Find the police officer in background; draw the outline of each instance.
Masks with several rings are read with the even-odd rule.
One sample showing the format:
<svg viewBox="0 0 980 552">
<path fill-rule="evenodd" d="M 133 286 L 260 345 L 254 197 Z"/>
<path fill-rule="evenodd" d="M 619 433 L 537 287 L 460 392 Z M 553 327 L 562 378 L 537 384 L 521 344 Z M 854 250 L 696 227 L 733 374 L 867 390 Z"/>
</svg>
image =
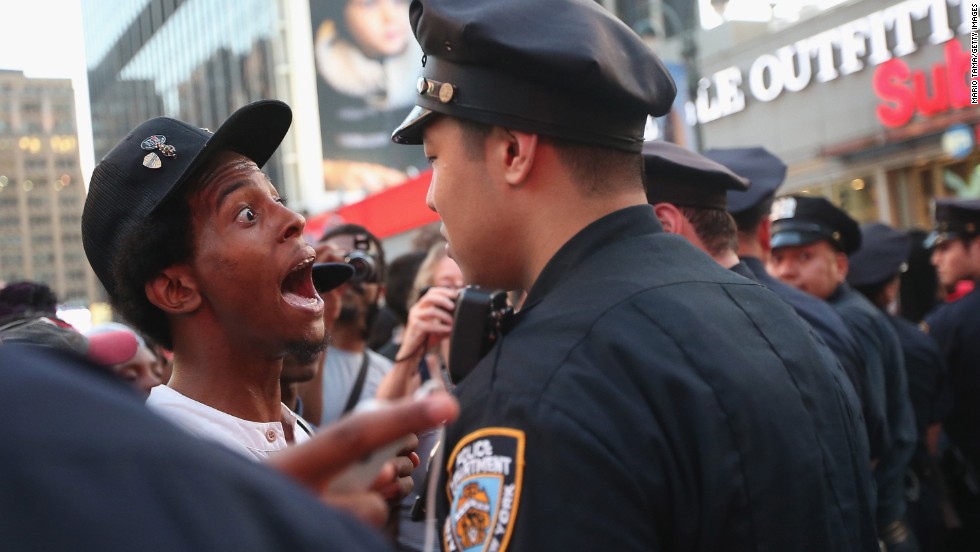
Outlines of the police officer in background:
<svg viewBox="0 0 980 552">
<path fill-rule="evenodd" d="M 772 209 L 772 251 L 768 268 L 771 273 L 783 281 L 830 303 L 837 310 L 865 352 L 871 391 L 884 394 L 889 432 L 891 441 L 878 458 L 874 471 L 877 488 L 877 520 L 880 539 L 890 552 L 917 550 L 916 542 L 905 521 L 906 505 L 903 478 L 912 456 L 916 442 L 915 423 L 909 395 L 903 354 L 899 340 L 886 315 L 844 282 L 848 271 L 848 256 L 860 248 L 861 234 L 857 222 L 825 198 L 804 196 L 787 196 L 775 200 Z M 884 381 L 871 379 L 880 373 Z"/>
<path fill-rule="evenodd" d="M 669 142 L 653 141 L 645 144 L 643 151 L 645 174 L 651 176 L 645 179 L 647 196 L 665 232 L 680 235 L 708 254 L 722 266 L 755 282 L 760 282 L 760 278 L 737 254 L 740 242 L 735 220 L 727 210 L 728 204 L 726 195 L 741 198 L 751 186 L 748 180 L 706 157 Z M 814 317 L 824 330 L 834 329 L 828 336 L 837 340 L 838 332 L 850 340 L 850 336 L 843 327 L 843 322 L 833 309 L 824 302 L 791 287 L 770 276 L 763 271 L 764 277 L 798 304 L 809 306 L 811 302 L 822 308 L 801 311 L 792 302 L 784 301 L 796 310 L 791 316 L 798 316 L 806 321 Z M 832 360 L 823 366 L 827 371 L 843 379 L 848 378 L 854 388 L 859 390 L 858 372 L 849 372 L 830 354 Z M 827 346 L 821 334 L 807 323 L 808 332 L 822 347 Z M 787 313 L 774 310 L 771 314 L 773 322 L 781 323 Z M 855 390 L 852 399 L 855 406 L 861 407 Z M 839 327 L 828 326 L 827 321 L 839 322 Z M 851 365 L 856 371 L 859 365 Z"/>
<path fill-rule="evenodd" d="M 750 272 L 755 280 L 771 290 L 806 320 L 834 353 L 847 374 L 860 398 L 871 451 L 871 458 L 876 459 L 886 447 L 888 437 L 883 393 L 874 393 L 868 383 L 868 368 L 856 340 L 846 326 L 838 313 L 826 302 L 791 286 L 770 275 L 765 267 L 770 255 L 771 222 L 770 212 L 776 191 L 785 179 L 787 168 L 782 161 L 766 149 L 759 147 L 712 149 L 704 153 L 705 157 L 722 165 L 750 181 L 751 185 L 746 191 L 732 189 L 727 194 L 727 208 L 737 226 L 737 250 L 742 269 Z"/>
<path fill-rule="evenodd" d="M 975 285 L 973 291 L 953 302 L 942 305 L 927 315 L 924 320 L 927 332 L 937 340 L 948 365 L 950 384 L 953 391 L 953 410 L 945 424 L 958 465 L 952 485 L 963 528 L 951 534 L 952 550 L 980 550 L 980 492 L 977 488 L 980 471 L 980 313 L 980 289 Z M 980 200 L 936 199 L 935 204 L 935 226 L 925 245 L 932 250 L 932 262 L 936 267 L 941 285 L 949 289 L 962 280 L 977 280 L 980 276 Z"/>
<path fill-rule="evenodd" d="M 410 7 L 411 23 L 425 54 L 416 109 L 392 136 L 399 143 L 422 143 L 434 169 L 427 204 L 441 215 L 450 249 L 468 281 L 489 287 L 529 289 L 525 303 L 508 330 L 456 389 L 463 417 L 446 430 L 446 462 L 440 466 L 437 511 L 445 550 L 876 550 L 867 486 L 866 443 L 845 385 L 820 368 L 826 358 L 799 323 L 772 323 L 769 312 L 789 309 L 763 288 L 721 267 L 684 240 L 663 233 L 644 195 L 641 148 L 646 117 L 668 112 L 676 90 L 662 63 L 630 29 L 590 0 L 414 0 Z"/>
<path fill-rule="evenodd" d="M 860 249 L 850 256 L 847 282 L 884 312 L 888 313 L 888 320 L 898 336 L 902 347 L 908 378 L 909 394 L 916 420 L 917 444 L 906 478 L 907 485 L 908 517 L 923 552 L 939 550 L 945 532 L 944 507 L 947 514 L 951 512 L 938 461 L 939 441 L 942 420 L 949 414 L 952 404 L 945 363 L 935 341 L 914 324 L 896 315 L 900 290 L 900 277 L 905 269 L 913 245 L 910 236 L 880 222 L 861 226 L 862 237 Z"/>
</svg>

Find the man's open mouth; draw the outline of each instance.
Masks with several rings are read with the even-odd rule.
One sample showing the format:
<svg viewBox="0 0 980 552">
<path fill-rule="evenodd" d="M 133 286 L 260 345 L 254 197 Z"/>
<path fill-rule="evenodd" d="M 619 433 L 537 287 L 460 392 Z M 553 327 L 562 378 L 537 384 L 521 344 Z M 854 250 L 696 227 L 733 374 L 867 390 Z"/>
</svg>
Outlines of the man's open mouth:
<svg viewBox="0 0 980 552">
<path fill-rule="evenodd" d="M 296 265 L 287 275 L 282 282 L 281 287 L 281 293 L 286 302 L 292 305 L 305 308 L 318 304 L 321 300 L 314 287 L 312 277 L 312 268 L 315 258 L 311 256 Z"/>
</svg>

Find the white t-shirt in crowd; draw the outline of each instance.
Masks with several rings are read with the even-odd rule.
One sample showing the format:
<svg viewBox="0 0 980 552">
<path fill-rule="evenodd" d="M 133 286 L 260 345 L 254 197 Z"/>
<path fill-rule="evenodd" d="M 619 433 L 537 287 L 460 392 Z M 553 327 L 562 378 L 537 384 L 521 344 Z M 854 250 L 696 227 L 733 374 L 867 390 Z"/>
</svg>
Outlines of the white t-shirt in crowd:
<svg viewBox="0 0 980 552">
<path fill-rule="evenodd" d="M 158 385 L 152 389 L 146 404 L 155 412 L 196 436 L 221 443 L 231 449 L 253 459 L 262 460 L 289 446 L 286 440 L 282 422 L 255 422 L 238 418 L 187 397 L 164 385 Z M 297 416 L 283 404 L 282 406 L 283 418 L 292 428 L 295 443 L 299 444 L 311 438 L 297 422 Z"/>
</svg>

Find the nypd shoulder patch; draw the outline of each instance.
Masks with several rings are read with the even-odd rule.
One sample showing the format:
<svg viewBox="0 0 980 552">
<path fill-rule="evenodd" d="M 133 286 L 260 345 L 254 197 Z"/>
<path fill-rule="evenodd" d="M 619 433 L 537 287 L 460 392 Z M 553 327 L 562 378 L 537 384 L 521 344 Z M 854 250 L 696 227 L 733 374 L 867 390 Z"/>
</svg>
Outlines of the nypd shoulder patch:
<svg viewBox="0 0 980 552">
<path fill-rule="evenodd" d="M 459 441 L 447 462 L 448 479 L 447 490 L 450 508 L 443 530 L 444 550 L 460 552 L 504 552 L 507 548 L 518 509 L 524 464 L 525 436 L 523 431 L 510 428 L 493 427 L 481 429 L 467 435 Z"/>
</svg>

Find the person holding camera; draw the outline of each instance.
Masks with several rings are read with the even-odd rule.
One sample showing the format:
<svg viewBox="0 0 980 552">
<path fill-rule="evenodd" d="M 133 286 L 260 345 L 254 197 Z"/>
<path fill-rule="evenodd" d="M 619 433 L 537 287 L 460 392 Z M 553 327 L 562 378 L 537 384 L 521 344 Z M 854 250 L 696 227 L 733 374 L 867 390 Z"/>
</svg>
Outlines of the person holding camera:
<svg viewBox="0 0 980 552">
<path fill-rule="evenodd" d="M 412 0 L 409 20 L 425 54 L 415 110 L 392 135 L 397 143 L 422 144 L 433 170 L 426 203 L 441 216 L 450 250 L 468 283 L 492 289 L 528 289 L 526 300 L 489 351 L 453 390 L 461 404 L 461 416 L 446 428 L 445 461 L 438 464 L 437 522 L 443 550 L 524 550 L 877 551 L 870 497 L 865 492 L 868 451 L 860 416 L 843 381 L 823 369 L 828 352 L 817 347 L 800 319 L 789 316 L 775 323 L 769 313 L 790 309 L 768 290 L 724 268 L 682 238 L 665 234 L 645 196 L 641 139 L 648 117 L 668 113 L 677 90 L 662 62 L 634 32 L 592 0 Z"/>
<path fill-rule="evenodd" d="M 386 268 L 383 246 L 378 238 L 362 225 L 344 224 L 327 230 L 320 239 L 319 246 L 330 248 L 335 256 L 346 260 L 355 267 L 355 275 L 347 282 L 337 288 L 341 299 L 340 313 L 334 325 L 322 370 L 322 409 L 319 417 L 311 416 L 321 425 L 329 424 L 355 408 L 361 401 L 374 398 L 379 385 L 392 366 L 391 361 L 366 346 L 372 324 L 379 310 L 379 302 L 384 292 L 383 284 Z"/>
</svg>

